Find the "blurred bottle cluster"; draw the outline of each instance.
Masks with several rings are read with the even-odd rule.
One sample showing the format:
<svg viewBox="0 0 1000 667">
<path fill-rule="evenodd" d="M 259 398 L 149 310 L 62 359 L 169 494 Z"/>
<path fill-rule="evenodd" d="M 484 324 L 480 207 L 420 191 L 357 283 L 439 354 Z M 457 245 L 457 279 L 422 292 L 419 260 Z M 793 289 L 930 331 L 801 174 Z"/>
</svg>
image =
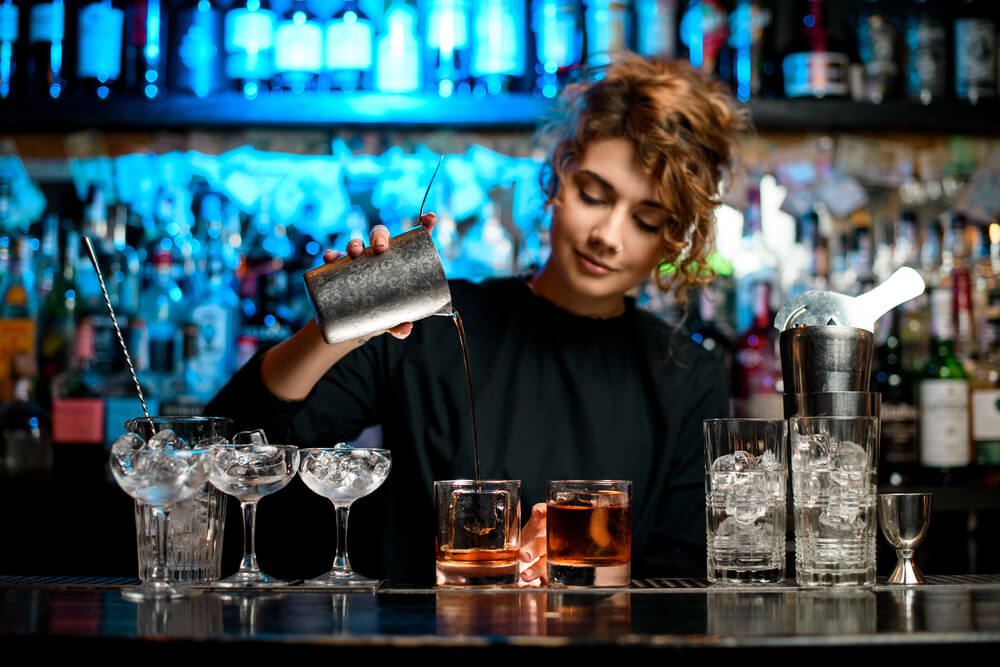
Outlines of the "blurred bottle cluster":
<svg viewBox="0 0 1000 667">
<path fill-rule="evenodd" d="M 247 97 L 329 90 L 488 95 L 518 91 L 552 98 L 579 65 L 605 65 L 613 53 L 627 48 L 647 56 L 682 58 L 730 83 L 741 101 L 762 97 L 850 97 L 875 103 L 891 99 L 909 99 L 927 103 L 947 98 L 974 102 L 997 95 L 997 31 L 1000 26 L 1000 6 L 988 0 L 844 0 L 427 0 L 105 0 L 86 2 L 0 0 L 0 99 L 33 99 L 142 97 L 152 99 L 167 95 L 209 96 L 235 90 Z"/>
</svg>

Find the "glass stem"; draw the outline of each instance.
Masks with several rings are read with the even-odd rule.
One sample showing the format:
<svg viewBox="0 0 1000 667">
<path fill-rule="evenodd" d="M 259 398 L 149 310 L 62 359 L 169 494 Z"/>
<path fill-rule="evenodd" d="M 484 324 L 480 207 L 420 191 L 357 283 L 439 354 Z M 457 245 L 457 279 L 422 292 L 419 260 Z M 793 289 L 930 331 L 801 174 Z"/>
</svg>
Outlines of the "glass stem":
<svg viewBox="0 0 1000 667">
<path fill-rule="evenodd" d="M 352 572 L 347 553 L 347 541 L 348 521 L 350 508 L 350 504 L 340 505 L 335 503 L 335 507 L 337 518 L 337 549 L 333 564 L 333 570 L 339 574 L 348 575 Z"/>
<path fill-rule="evenodd" d="M 167 569 L 167 557 L 168 541 L 167 536 L 169 524 L 169 509 L 165 507 L 159 507 L 153 506 L 152 512 L 157 524 L 157 535 L 156 544 L 157 548 L 156 561 L 152 572 L 149 579 L 155 582 L 165 582 L 169 581 Z"/>
<path fill-rule="evenodd" d="M 248 501 L 241 503 L 241 507 L 244 521 L 244 555 L 240 567 L 240 571 L 248 571 L 255 572 L 259 570 L 255 553 L 255 519 L 257 503 Z"/>
</svg>

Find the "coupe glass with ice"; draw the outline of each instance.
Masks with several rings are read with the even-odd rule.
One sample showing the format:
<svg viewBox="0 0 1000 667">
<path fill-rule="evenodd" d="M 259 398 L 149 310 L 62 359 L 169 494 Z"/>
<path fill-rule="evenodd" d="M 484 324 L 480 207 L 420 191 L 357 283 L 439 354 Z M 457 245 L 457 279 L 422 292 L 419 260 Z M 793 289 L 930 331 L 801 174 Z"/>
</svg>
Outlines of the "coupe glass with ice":
<svg viewBox="0 0 1000 667">
<path fill-rule="evenodd" d="M 792 460 L 792 477 L 796 551 L 796 582 L 805 586 L 841 586 L 874 584 L 876 567 L 876 514 L 879 420 L 875 417 L 802 417 L 789 419 Z"/>
<path fill-rule="evenodd" d="M 517 584 L 520 523 L 519 480 L 447 480 L 434 482 L 436 521 L 436 583 L 440 586 L 507 586 Z"/>
<path fill-rule="evenodd" d="M 168 572 L 172 579 L 184 583 L 207 583 L 217 580 L 220 576 L 223 535 L 227 497 L 206 481 L 198 492 L 188 499 L 172 504 L 168 540 L 172 550 L 166 555 Z M 213 445 L 229 442 L 232 434 L 231 419 L 219 417 L 183 417 L 159 416 L 133 419 L 126 422 L 125 429 L 147 441 L 158 438 L 156 434 L 169 431 L 191 448 L 206 449 Z M 135 513 L 139 577 L 144 580 L 149 577 L 155 564 L 158 540 L 157 521 L 150 506 L 135 502 Z"/>
<path fill-rule="evenodd" d="M 632 481 L 616 480 L 566 480 L 546 482 L 547 510 L 547 565 L 549 586 L 563 586 L 624 587 L 630 585 L 632 493 Z"/>
<path fill-rule="evenodd" d="M 184 597 L 192 593 L 169 580 L 167 565 L 169 517 L 171 506 L 192 497 L 200 491 L 206 479 L 210 460 L 208 450 L 189 448 L 187 443 L 170 431 L 159 431 L 147 441 L 132 432 L 120 437 L 113 443 L 109 463 L 114 478 L 120 487 L 141 504 L 150 507 L 157 523 L 155 564 L 149 577 L 137 588 L 124 591 L 123 596 L 130 600 L 165 599 Z"/>
<path fill-rule="evenodd" d="M 784 420 L 750 419 L 710 419 L 703 422 L 706 458 L 707 579 L 714 583 L 779 583 L 785 577 L 785 540 L 787 467 L 786 424 Z"/>
<path fill-rule="evenodd" d="M 236 588 L 256 588 L 282 585 L 287 584 L 261 572 L 258 566 L 255 551 L 255 521 L 257 504 L 262 497 L 275 493 L 286 486 L 296 474 L 299 461 L 299 451 L 297 447 L 290 445 L 268 443 L 263 431 L 239 432 L 233 438 L 233 444 L 217 445 L 211 448 L 212 459 L 208 478 L 219 490 L 240 500 L 244 523 L 244 555 L 237 573 L 218 582 L 218 586 Z"/>
<path fill-rule="evenodd" d="M 379 449 L 354 448 L 344 443 L 332 448 L 313 448 L 300 450 L 299 474 L 306 486 L 316 493 L 329 499 L 334 504 L 337 520 L 337 549 L 332 568 L 329 572 L 317 578 L 306 581 L 305 585 L 328 586 L 350 588 L 377 588 L 378 582 L 353 571 L 347 555 L 347 535 L 350 506 L 358 499 L 368 495 L 380 487 L 388 476 L 391 466 L 390 451 Z"/>
</svg>

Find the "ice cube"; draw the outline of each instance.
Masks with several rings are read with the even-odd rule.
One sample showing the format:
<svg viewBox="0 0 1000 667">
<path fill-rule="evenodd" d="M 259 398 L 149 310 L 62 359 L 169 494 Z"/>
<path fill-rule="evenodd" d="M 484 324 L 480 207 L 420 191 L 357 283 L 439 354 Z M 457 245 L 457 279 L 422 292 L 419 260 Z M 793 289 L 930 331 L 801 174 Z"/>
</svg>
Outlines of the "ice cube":
<svg viewBox="0 0 1000 667">
<path fill-rule="evenodd" d="M 268 444 L 265 432 L 260 429 L 237 432 L 233 437 L 233 444 L 264 445 Z"/>
<path fill-rule="evenodd" d="M 726 499 L 726 510 L 727 514 L 741 524 L 750 524 L 765 515 L 768 498 L 768 493 L 763 475 L 745 474 L 738 476 Z"/>
<path fill-rule="evenodd" d="M 505 515 L 510 508 L 510 498 L 508 492 L 501 490 L 480 491 L 470 490 L 453 491 L 449 508 L 452 530 L 452 549 L 500 549 L 504 547 L 505 539 Z"/>
<path fill-rule="evenodd" d="M 758 459 L 758 467 L 762 467 L 766 471 L 778 471 L 784 469 L 784 465 L 778 458 L 774 451 L 770 450 L 766 450 Z"/>
<path fill-rule="evenodd" d="M 741 450 L 738 450 L 733 453 L 734 463 L 734 471 L 739 473 L 756 469 L 757 463 L 756 458 L 749 452 Z"/>
<path fill-rule="evenodd" d="M 171 429 L 163 429 L 153 434 L 147 442 L 147 447 L 151 449 L 190 449 L 189 445 L 185 440 L 181 438 Z"/>
<path fill-rule="evenodd" d="M 824 434 L 812 434 L 797 440 L 793 447 L 793 470 L 804 470 L 808 468 L 824 468 L 830 465 L 830 447 L 829 437 Z"/>
<path fill-rule="evenodd" d="M 865 472 L 868 468 L 869 464 L 868 455 L 864 448 L 857 444 L 852 442 L 840 442 L 834 449 L 832 459 L 832 463 L 835 468 L 839 470 Z"/>
<path fill-rule="evenodd" d="M 833 502 L 824 509 L 819 517 L 819 523 L 821 527 L 838 535 L 852 535 L 856 533 L 858 528 L 860 507 L 856 503 L 842 502 Z"/>
</svg>

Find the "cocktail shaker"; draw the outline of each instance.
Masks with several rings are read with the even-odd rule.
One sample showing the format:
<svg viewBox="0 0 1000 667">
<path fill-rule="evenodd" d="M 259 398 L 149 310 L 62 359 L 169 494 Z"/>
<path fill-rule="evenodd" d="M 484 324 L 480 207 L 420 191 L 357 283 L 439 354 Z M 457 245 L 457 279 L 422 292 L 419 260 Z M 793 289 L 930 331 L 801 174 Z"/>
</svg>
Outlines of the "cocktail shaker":
<svg viewBox="0 0 1000 667">
<path fill-rule="evenodd" d="M 346 256 L 304 273 L 304 279 L 325 341 L 332 344 L 366 336 L 390 328 L 403 322 L 418 320 L 433 315 L 452 315 L 451 294 L 440 258 L 428 231 L 421 226 L 390 239 L 388 250 L 377 254 L 369 247 L 357 259 Z"/>
<path fill-rule="evenodd" d="M 880 416 L 880 395 L 869 393 L 874 343 L 872 332 L 860 328 L 830 325 L 792 327 L 781 332 L 779 343 L 785 392 L 783 397 L 785 417 L 828 416 Z"/>
</svg>

